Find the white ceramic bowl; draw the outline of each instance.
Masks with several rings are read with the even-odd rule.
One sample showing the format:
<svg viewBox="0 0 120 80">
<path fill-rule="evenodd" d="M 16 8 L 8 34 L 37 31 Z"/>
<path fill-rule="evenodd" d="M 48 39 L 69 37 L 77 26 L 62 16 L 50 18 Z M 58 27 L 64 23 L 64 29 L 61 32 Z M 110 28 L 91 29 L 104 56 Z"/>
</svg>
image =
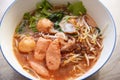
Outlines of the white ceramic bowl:
<svg viewBox="0 0 120 80">
<path fill-rule="evenodd" d="M 1 49 L 3 55 L 6 60 L 10 65 L 15 70 L 19 73 L 28 78 L 31 79 L 35 80 L 35 77 L 32 76 L 24 70 L 23 70 L 21 66 L 18 62 L 14 54 L 12 45 L 13 35 L 16 27 L 20 22 L 22 19 L 24 13 L 35 9 L 35 4 L 41 0 L 16 0 L 7 10 L 2 20 L 0 29 Z M 108 24 L 108 26 L 105 31 L 103 35 L 104 37 L 103 43 L 104 47 L 101 54 L 99 59 L 95 65 L 94 65 L 92 69 L 90 69 L 87 73 L 82 76 L 79 77 L 75 80 L 79 79 L 78 80 L 84 79 L 88 77 L 100 69 L 107 61 L 110 57 L 115 47 L 116 41 L 116 29 L 112 17 L 108 11 L 99 1 L 100 0 L 82 0 L 84 4 L 87 9 L 88 13 L 92 16 L 97 23 L 99 27 L 103 30 L 106 24 Z M 72 2 L 76 0 L 48 0 L 51 2 L 55 4 L 63 4 L 68 2 L 68 1 Z"/>
</svg>

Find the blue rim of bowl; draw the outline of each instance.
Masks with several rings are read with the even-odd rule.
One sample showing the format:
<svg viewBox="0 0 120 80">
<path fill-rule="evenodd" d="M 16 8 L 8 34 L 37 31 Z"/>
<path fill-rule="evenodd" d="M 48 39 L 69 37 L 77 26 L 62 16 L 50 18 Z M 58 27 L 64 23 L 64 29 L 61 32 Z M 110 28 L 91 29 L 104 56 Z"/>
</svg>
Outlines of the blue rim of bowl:
<svg viewBox="0 0 120 80">
<path fill-rule="evenodd" d="M 22 74 L 23 73 L 18 72 L 9 62 L 4 55 L 3 50 L 2 52 L 1 43 L 0 45 L 0 50 L 3 56 L 6 61 L 14 71 L 15 71 L 22 76 L 28 79 L 28 80 L 32 80 L 30 79 Z M 5 15 L 15 2 L 17 0 L 14 0 L 8 7 L 5 11 L 0 21 L 0 26 L 1 28 L 1 24 L 3 20 L 3 19 L 5 16 Z"/>
<path fill-rule="evenodd" d="M 114 27 L 115 33 L 114 37 L 115 35 L 115 39 L 114 43 L 113 48 L 108 58 L 100 68 L 94 72 L 90 74 L 88 74 L 90 75 L 81 80 L 84 80 L 88 78 L 96 73 L 107 63 L 110 58 L 111 57 L 116 45 L 117 36 L 116 27 L 114 20 L 111 13 L 110 12 L 104 4 L 100 1 L 99 1 L 101 4 L 106 10 L 110 16 L 112 20 Z M 21 73 L 16 70 L 9 62 L 9 60 L 8 62 L 5 56 L 4 55 L 1 47 L 1 43 L 0 45 L 0 49 L 4 58 L 11 67 L 11 68 L 21 75 L 30 80 L 31 80 L 31 79 L 25 76 Z M 7 12 L 12 6 L 15 2 L 17 0 L 14 0 L 5 11 L 0 21 L 0 26 L 1 28 L 1 24 L 5 15 Z"/>
<path fill-rule="evenodd" d="M 113 52 L 115 48 L 117 39 L 117 35 L 116 26 L 112 15 L 105 5 L 100 1 L 99 0 L 100 3 L 105 9 L 110 16 L 112 20 L 114 27 L 115 33 L 114 37 L 115 35 L 114 40 L 114 44 L 110 54 L 108 58 L 102 65 L 99 69 L 94 72 L 90 74 L 88 74 L 90 75 L 81 80 L 84 80 L 90 77 L 99 71 L 108 61 L 112 55 Z"/>
</svg>

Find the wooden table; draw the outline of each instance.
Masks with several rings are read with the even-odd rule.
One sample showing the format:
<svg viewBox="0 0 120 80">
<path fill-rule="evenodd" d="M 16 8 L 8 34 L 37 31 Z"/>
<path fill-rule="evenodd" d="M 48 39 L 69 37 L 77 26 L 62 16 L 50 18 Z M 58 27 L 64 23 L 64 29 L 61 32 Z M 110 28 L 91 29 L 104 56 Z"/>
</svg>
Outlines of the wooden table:
<svg viewBox="0 0 120 80">
<path fill-rule="evenodd" d="M 92 76 L 86 79 L 89 80 L 119 80 L 120 78 L 120 37 L 119 39 L 120 35 L 120 11 L 119 6 L 120 8 L 120 0 L 100 0 L 108 9 L 111 13 L 115 21 L 115 22 L 117 29 L 117 42 L 116 47 L 113 53 L 113 54 L 109 60 L 102 68 L 102 69 Z M 27 79 L 16 72 L 10 67 L 3 57 L 0 51 L 0 80 L 27 80 Z M 0 21 L 1 19 L 3 14 L 7 8 L 14 0 L 0 0 Z"/>
</svg>

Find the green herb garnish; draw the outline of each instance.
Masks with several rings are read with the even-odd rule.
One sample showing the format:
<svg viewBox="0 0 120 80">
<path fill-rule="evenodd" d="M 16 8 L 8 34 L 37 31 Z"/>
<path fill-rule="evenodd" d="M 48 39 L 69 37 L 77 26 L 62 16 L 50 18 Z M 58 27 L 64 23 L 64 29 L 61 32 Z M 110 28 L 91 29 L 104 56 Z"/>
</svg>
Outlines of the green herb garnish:
<svg viewBox="0 0 120 80">
<path fill-rule="evenodd" d="M 64 16 L 64 14 L 61 10 L 60 12 L 55 12 L 49 16 L 47 18 L 51 20 L 53 23 L 54 21 L 54 28 L 59 31 L 62 32 L 62 30 L 59 25 L 60 22 Z"/>
<path fill-rule="evenodd" d="M 48 20 L 49 18 L 52 22 L 56 22 L 56 21 L 60 22 L 64 16 L 64 14 L 61 10 L 60 12 L 56 12 L 52 13 L 49 17 L 48 15 Z"/>
<path fill-rule="evenodd" d="M 82 15 L 86 14 L 86 9 L 81 1 L 77 2 L 76 2 L 72 4 L 71 5 L 69 2 L 68 7 L 67 9 L 74 15 Z"/>
<path fill-rule="evenodd" d="M 18 26 L 15 31 L 15 32 L 20 34 L 26 31 L 25 30 L 25 29 L 28 24 L 28 20 L 23 20 Z"/>
</svg>

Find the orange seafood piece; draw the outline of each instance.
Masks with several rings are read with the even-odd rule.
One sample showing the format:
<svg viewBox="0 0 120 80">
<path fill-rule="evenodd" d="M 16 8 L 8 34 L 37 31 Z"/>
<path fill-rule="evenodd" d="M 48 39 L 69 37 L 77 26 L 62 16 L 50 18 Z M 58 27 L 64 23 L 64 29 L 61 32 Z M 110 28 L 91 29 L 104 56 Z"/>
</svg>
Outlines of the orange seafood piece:
<svg viewBox="0 0 120 80">
<path fill-rule="evenodd" d="M 34 61 L 31 61 L 30 59 L 29 63 L 32 68 L 33 69 L 40 75 L 46 77 L 50 76 L 49 75 L 49 71 L 42 65 Z"/>
<path fill-rule="evenodd" d="M 59 40 L 57 39 L 55 39 L 50 45 L 47 51 L 46 56 L 46 64 L 49 70 L 57 70 L 59 67 L 61 62 L 61 58 L 60 47 Z"/>
<path fill-rule="evenodd" d="M 40 37 L 38 41 L 37 42 L 37 43 L 34 54 L 35 59 L 39 60 L 43 60 L 45 58 L 46 52 L 48 48 L 50 43 L 51 43 L 51 40 L 49 39 L 45 39 L 41 37 Z"/>
</svg>

